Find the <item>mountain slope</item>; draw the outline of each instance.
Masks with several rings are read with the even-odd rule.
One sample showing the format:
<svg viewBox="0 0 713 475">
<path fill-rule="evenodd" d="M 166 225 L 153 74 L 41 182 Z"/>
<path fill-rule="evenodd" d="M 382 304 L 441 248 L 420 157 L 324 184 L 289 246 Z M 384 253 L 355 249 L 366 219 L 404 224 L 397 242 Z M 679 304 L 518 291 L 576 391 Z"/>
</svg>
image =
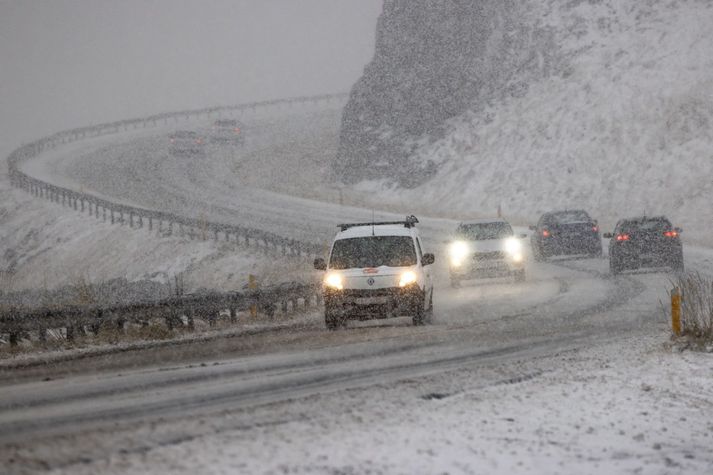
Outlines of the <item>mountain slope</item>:
<svg viewBox="0 0 713 475">
<path fill-rule="evenodd" d="M 700 0 L 669 2 L 651 0 L 536 1 L 527 2 L 527 16 L 536 22 L 535 30 L 549 33 L 557 46 L 555 70 L 538 78 L 526 71 L 516 72 L 510 82 L 524 85 L 519 94 L 491 94 L 482 101 L 470 103 L 469 110 L 446 122 L 444 137 L 430 143 L 422 143 L 410 157 L 416 164 L 436 163 L 439 169 L 433 178 L 410 191 L 382 181 L 361 184 L 360 189 L 389 194 L 400 201 L 427 200 L 434 212 L 464 217 L 492 214 L 501 204 L 506 215 L 520 221 L 532 221 L 545 209 L 584 206 L 610 226 L 622 215 L 666 213 L 701 242 L 713 243 L 708 236 L 713 229 L 713 34 L 713 2 Z"/>
</svg>

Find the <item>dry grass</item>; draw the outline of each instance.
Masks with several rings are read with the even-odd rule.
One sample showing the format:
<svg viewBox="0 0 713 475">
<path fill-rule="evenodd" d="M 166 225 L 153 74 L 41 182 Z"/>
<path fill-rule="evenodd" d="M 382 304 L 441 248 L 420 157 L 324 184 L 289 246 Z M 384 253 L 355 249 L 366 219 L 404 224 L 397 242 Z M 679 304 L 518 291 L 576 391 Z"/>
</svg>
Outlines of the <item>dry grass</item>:
<svg viewBox="0 0 713 475">
<path fill-rule="evenodd" d="M 677 279 L 674 283 L 682 292 L 683 300 L 683 335 L 692 342 L 697 343 L 703 346 L 713 343 L 713 279 L 703 276 L 698 273 L 687 273 Z"/>
</svg>

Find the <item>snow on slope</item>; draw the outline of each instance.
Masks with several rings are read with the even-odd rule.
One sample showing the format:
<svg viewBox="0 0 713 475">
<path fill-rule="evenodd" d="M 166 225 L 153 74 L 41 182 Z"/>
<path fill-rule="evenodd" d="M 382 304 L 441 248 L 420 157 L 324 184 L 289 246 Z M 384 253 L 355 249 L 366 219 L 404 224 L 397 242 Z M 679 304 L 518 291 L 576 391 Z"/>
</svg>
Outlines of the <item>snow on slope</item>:
<svg viewBox="0 0 713 475">
<path fill-rule="evenodd" d="M 388 194 L 393 201 L 428 200 L 433 212 L 462 217 L 492 215 L 500 203 L 508 216 L 519 222 L 534 222 L 540 213 L 551 208 L 586 207 L 609 228 L 621 216 L 664 213 L 687 230 L 687 238 L 708 245 L 713 244 L 713 206 L 713 33 L 713 2 L 705 0 L 662 1 L 650 0 L 552 1 L 532 3 L 532 20 L 553 32 L 565 58 L 565 69 L 542 82 L 531 84 L 526 93 L 452 119 L 446 138 L 421 148 L 417 155 L 424 160 L 434 160 L 442 166 L 436 178 L 413 190 L 394 189 L 380 183 L 362 184 L 361 189 Z"/>
<path fill-rule="evenodd" d="M 251 250 L 236 249 L 234 245 L 209 241 L 191 241 L 188 237 L 162 236 L 143 230 L 131 229 L 127 226 L 111 225 L 51 203 L 39 200 L 20 190 L 9 189 L 4 179 L 0 184 L 0 290 L 11 290 L 53 288 L 75 284 L 82 280 L 95 283 L 119 277 L 134 281 L 148 279 L 160 282 L 172 282 L 175 275 L 183 275 L 187 292 L 202 287 L 226 290 L 240 290 L 247 281 L 247 274 L 252 273 L 264 278 L 275 277 L 285 280 L 303 277 L 295 264 L 283 263 L 279 269 L 264 256 Z"/>
</svg>

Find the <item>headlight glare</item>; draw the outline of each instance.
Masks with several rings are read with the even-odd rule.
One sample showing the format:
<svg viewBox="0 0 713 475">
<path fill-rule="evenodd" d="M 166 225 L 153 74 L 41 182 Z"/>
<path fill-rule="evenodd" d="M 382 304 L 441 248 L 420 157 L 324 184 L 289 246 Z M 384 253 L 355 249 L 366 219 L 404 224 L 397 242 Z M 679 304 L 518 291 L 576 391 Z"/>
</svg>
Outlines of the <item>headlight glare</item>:
<svg viewBox="0 0 713 475">
<path fill-rule="evenodd" d="M 338 290 L 343 290 L 343 280 L 341 275 L 334 273 L 330 273 L 325 277 L 324 281 L 324 285 L 327 287 Z"/>
<path fill-rule="evenodd" d="M 455 241 L 450 245 L 449 252 L 450 261 L 453 266 L 457 267 L 461 265 L 469 253 L 470 251 L 469 247 L 467 243 L 462 241 Z"/>
<path fill-rule="evenodd" d="M 405 287 L 414 283 L 417 281 L 417 276 L 415 272 L 411 271 L 406 271 L 401 274 L 399 282 L 399 287 Z"/>
<path fill-rule="evenodd" d="M 515 238 L 510 238 L 505 241 L 505 251 L 513 257 L 519 254 L 522 258 L 522 244 L 520 240 Z"/>
</svg>

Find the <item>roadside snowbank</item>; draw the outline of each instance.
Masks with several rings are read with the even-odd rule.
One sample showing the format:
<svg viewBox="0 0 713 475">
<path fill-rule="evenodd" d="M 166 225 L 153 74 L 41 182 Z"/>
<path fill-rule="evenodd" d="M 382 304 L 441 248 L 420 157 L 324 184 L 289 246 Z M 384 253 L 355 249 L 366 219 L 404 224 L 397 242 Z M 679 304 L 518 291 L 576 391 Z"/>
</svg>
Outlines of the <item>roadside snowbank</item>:
<svg viewBox="0 0 713 475">
<path fill-rule="evenodd" d="M 98 282 L 124 276 L 128 281 L 149 280 L 165 283 L 173 282 L 174 276 L 182 275 L 187 292 L 201 287 L 225 290 L 240 290 L 246 284 L 248 274 L 270 277 L 275 274 L 274 263 L 266 256 L 222 242 L 191 240 L 187 237 L 163 236 L 144 230 L 131 229 L 127 226 L 111 225 L 55 204 L 38 200 L 23 191 L 8 188 L 5 183 L 0 183 L 0 271 L 0 284 L 4 290 L 53 288 L 80 282 Z M 284 264 L 279 271 L 283 280 L 292 273 L 298 277 L 302 271 L 296 265 Z"/>
<path fill-rule="evenodd" d="M 647 336 L 630 336 L 601 346 L 530 361 L 460 371 L 294 400 L 221 416 L 222 421 L 234 420 L 233 428 L 208 431 L 211 435 L 183 440 L 146 451 L 118 454 L 107 460 L 66 467 L 53 473 L 295 473 L 375 473 L 550 473 L 708 473 L 713 467 L 713 354 L 677 353 L 660 345 L 661 333 Z M 189 423 L 211 427 L 210 418 Z"/>
</svg>

